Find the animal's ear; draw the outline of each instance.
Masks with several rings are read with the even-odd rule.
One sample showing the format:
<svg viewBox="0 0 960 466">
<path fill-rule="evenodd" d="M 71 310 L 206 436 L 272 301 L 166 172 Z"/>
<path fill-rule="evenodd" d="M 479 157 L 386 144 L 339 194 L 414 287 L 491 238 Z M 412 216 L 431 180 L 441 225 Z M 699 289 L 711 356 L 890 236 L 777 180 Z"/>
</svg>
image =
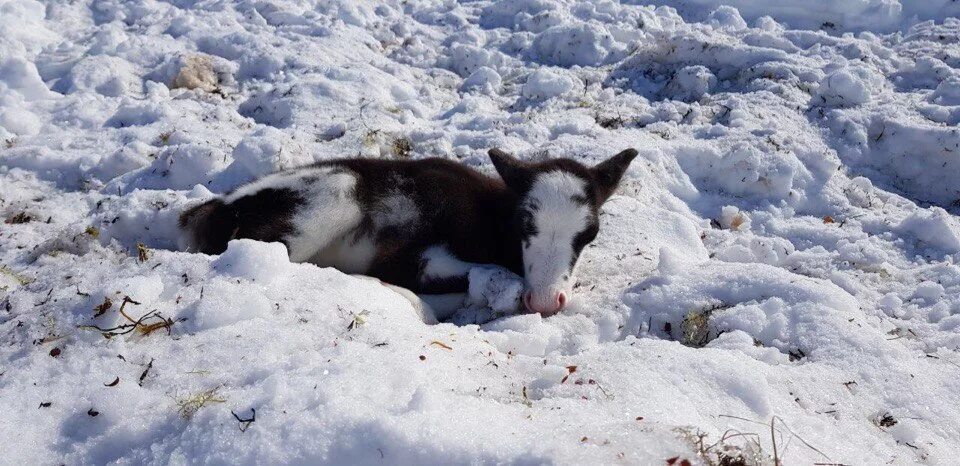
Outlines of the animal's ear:
<svg viewBox="0 0 960 466">
<path fill-rule="evenodd" d="M 495 168 L 507 186 L 518 191 L 523 190 L 528 183 L 530 175 L 530 167 L 524 162 L 497 148 L 493 148 L 487 152 Z"/>
<path fill-rule="evenodd" d="M 606 201 L 616 190 L 623 175 L 633 160 L 638 154 L 637 150 L 631 148 L 625 150 L 602 162 L 591 169 L 597 184 L 598 192 L 601 202 Z"/>
</svg>

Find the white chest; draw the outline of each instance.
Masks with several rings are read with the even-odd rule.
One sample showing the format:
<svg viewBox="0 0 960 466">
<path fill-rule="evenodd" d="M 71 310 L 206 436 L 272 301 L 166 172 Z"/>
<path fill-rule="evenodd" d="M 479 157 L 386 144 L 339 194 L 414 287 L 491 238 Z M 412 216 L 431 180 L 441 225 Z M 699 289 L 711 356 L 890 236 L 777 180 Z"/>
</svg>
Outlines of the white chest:
<svg viewBox="0 0 960 466">
<path fill-rule="evenodd" d="M 333 267 L 346 273 L 355 274 L 367 274 L 376 255 L 376 245 L 370 237 L 364 236 L 358 238 L 353 235 L 347 235 L 330 242 L 307 261 L 322 267 Z"/>
</svg>

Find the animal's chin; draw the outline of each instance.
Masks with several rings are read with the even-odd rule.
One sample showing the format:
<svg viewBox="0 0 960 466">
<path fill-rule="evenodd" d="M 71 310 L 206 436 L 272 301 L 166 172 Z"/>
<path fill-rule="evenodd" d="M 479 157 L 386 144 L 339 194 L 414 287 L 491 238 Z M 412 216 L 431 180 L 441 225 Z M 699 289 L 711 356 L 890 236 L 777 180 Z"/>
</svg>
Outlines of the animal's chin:
<svg viewBox="0 0 960 466">
<path fill-rule="evenodd" d="M 530 311 L 528 308 L 528 313 L 536 313 L 540 314 L 544 318 L 553 316 L 560 313 L 564 309 L 559 309 L 552 311 Z"/>
</svg>

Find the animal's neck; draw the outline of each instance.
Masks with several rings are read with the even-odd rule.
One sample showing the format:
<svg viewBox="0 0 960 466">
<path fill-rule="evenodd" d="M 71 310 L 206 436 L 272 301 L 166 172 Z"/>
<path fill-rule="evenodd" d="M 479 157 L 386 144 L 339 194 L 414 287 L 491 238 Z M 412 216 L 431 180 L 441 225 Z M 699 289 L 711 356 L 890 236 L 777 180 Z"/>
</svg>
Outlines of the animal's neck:
<svg viewBox="0 0 960 466">
<path fill-rule="evenodd" d="M 495 254 L 495 263 L 502 265 L 516 273 L 522 275 L 522 248 L 520 238 L 513 224 L 519 198 L 509 189 L 499 187 L 491 195 L 491 215 L 490 224 L 494 226 L 492 235 L 488 238 L 477 238 L 482 243 L 492 243 L 490 248 Z"/>
</svg>

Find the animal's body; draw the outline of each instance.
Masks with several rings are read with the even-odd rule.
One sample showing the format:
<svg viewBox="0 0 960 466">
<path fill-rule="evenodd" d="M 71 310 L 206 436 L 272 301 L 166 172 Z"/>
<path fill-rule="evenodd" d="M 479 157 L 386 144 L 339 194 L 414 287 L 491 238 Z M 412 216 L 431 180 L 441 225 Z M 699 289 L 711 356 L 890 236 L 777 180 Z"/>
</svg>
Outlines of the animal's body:
<svg viewBox="0 0 960 466">
<path fill-rule="evenodd" d="M 579 251 L 597 235 L 599 206 L 610 196 L 636 152 L 630 149 L 591 169 L 569 159 L 555 159 L 535 164 L 524 163 L 496 149 L 489 152 L 502 179 L 493 178 L 458 163 L 441 159 L 402 161 L 374 159 L 339 159 L 272 174 L 183 212 L 179 221 L 191 250 L 212 254 L 222 253 L 230 239 L 241 238 L 282 242 L 287 246 L 291 260 L 335 267 L 347 273 L 364 274 L 424 294 L 466 292 L 469 269 L 480 264 L 497 264 L 525 277 L 527 290 L 524 301 L 529 309 L 549 315 L 559 311 L 567 300 Z"/>
</svg>

